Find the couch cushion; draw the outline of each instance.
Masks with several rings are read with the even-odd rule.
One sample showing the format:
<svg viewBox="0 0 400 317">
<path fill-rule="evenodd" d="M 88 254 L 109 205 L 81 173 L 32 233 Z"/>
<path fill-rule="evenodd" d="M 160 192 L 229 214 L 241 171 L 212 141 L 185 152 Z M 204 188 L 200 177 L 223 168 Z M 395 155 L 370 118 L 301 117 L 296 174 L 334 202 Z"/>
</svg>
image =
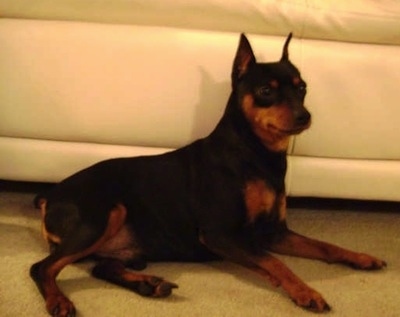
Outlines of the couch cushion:
<svg viewBox="0 0 400 317">
<path fill-rule="evenodd" d="M 400 98 L 399 82 L 400 78 L 400 46 L 360 44 L 319 41 L 304 41 L 302 43 L 302 60 L 300 68 L 308 84 L 308 94 L 306 100 L 306 104 L 313 116 L 313 123 L 310 129 L 296 138 L 294 153 L 295 155 L 331 158 L 349 158 L 383 160 L 387 159 L 394 160 L 400 160 L 400 147 L 395 145 L 399 136 L 400 109 L 398 105 Z"/>
<path fill-rule="evenodd" d="M 70 20 L 178 27 L 223 31 L 242 32 L 276 35 L 285 35 L 292 30 L 299 37 L 358 42 L 400 45 L 400 1 L 394 0 L 343 0 L 331 1 L 309 0 L 271 0 L 267 1 L 243 0 L 103 0 L 37 0 L 33 1 L 19 0 L 1 0 L 0 5 L 0 11 L 3 17 L 37 19 Z"/>
<path fill-rule="evenodd" d="M 209 133 L 222 114 L 230 92 L 229 74 L 233 58 L 239 38 L 237 34 L 219 33 L 189 32 L 182 30 L 136 26 L 95 24 L 74 22 L 0 19 L 0 125 L 0 135 L 11 137 L 110 144 L 164 147 L 178 147 Z M 274 40 L 277 47 L 281 46 L 282 38 Z"/>
<path fill-rule="evenodd" d="M 229 75 L 238 40 L 237 34 L 137 26 L 51 21 L 0 19 L 0 75 L 0 135 L 10 137 L 111 144 L 174 148 L 182 146 L 197 138 L 205 136 L 212 130 L 222 114 L 230 92 Z M 297 155 L 336 158 L 399 159 L 400 147 L 393 146 L 398 126 L 399 108 L 396 103 L 399 98 L 400 64 L 395 57 L 400 55 L 400 46 L 369 45 L 294 39 L 290 46 L 291 59 L 300 69 L 309 86 L 306 102 L 313 115 L 313 124 L 310 130 L 296 138 L 293 153 Z M 264 36 L 249 36 L 257 58 L 261 61 L 272 61 L 279 58 L 284 38 Z"/>
</svg>

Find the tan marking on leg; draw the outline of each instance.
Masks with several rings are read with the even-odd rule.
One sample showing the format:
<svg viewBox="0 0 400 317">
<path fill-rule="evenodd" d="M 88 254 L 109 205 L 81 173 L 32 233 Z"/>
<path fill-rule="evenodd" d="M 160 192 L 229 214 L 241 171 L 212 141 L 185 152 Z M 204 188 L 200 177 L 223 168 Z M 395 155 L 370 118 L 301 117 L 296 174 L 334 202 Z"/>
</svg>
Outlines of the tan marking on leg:
<svg viewBox="0 0 400 317">
<path fill-rule="evenodd" d="M 286 197 L 286 193 L 281 193 L 278 197 L 278 201 L 279 217 L 279 221 L 281 221 L 281 222 L 285 220 L 287 215 L 287 208 Z"/>
<path fill-rule="evenodd" d="M 92 246 L 78 253 L 72 255 L 66 256 L 62 258 L 53 264 L 49 269 L 50 275 L 57 275 L 60 270 L 67 265 L 74 262 L 79 259 L 93 253 L 100 248 L 103 244 L 114 236 L 123 225 L 126 217 L 126 209 L 123 205 L 119 205 L 111 211 L 109 218 L 108 224 L 104 233 L 99 240 L 95 242 Z"/>
<path fill-rule="evenodd" d="M 162 297 L 168 296 L 172 293 L 172 289 L 179 287 L 174 283 L 169 282 L 160 277 L 136 273 L 126 269 L 124 265 L 121 261 L 108 259 L 96 265 L 92 272 L 93 276 L 97 278 L 102 279 L 117 285 L 133 290 L 143 296 Z"/>
<path fill-rule="evenodd" d="M 47 231 L 45 227 L 44 219 L 46 214 L 46 208 L 47 202 L 41 202 L 39 206 L 40 207 L 41 217 L 41 229 L 42 235 L 45 240 L 47 240 Z"/>
<path fill-rule="evenodd" d="M 121 204 L 118 204 L 110 213 L 108 223 L 103 235 L 90 247 L 77 253 L 60 258 L 54 262 L 46 263 L 46 259 L 51 259 L 51 255 L 43 261 L 44 265 L 39 269 L 43 270 L 41 274 L 42 276 L 42 280 L 36 282 L 41 282 L 40 288 L 45 299 L 48 311 L 52 314 L 55 307 L 58 307 L 67 310 L 74 310 L 73 305 L 67 297 L 60 290 L 56 282 L 56 277 L 65 266 L 93 253 L 97 250 L 107 241 L 117 234 L 124 224 L 125 222 L 127 212 L 125 207 Z"/>
<path fill-rule="evenodd" d="M 200 241 L 206 245 L 208 249 L 223 257 L 241 265 L 259 274 L 270 282 L 276 287 L 280 286 L 284 289 L 297 305 L 301 306 L 308 309 L 320 312 L 329 310 L 329 306 L 325 301 L 320 294 L 308 286 L 287 267 L 282 261 L 267 253 L 260 255 L 255 255 L 250 251 L 243 248 L 237 245 L 234 239 L 222 236 L 212 238 L 204 236 L 200 236 Z"/>
<path fill-rule="evenodd" d="M 61 269 L 67 265 L 74 262 L 79 259 L 89 255 L 93 253 L 99 249 L 104 244 L 114 236 L 117 234 L 124 224 L 126 217 L 127 210 L 122 204 L 118 204 L 110 213 L 108 223 L 104 233 L 91 247 L 75 254 L 64 257 L 59 260 L 52 265 L 49 269 L 50 275 L 56 276 Z"/>
<path fill-rule="evenodd" d="M 264 273 L 262 276 L 266 276 L 273 284 L 281 286 L 288 294 L 291 299 L 298 305 L 307 309 L 319 312 L 330 310 L 329 306 L 324 299 L 321 294 L 320 294 L 305 283 L 296 275 L 282 262 L 276 258 L 270 255 L 267 255 L 254 260 Z M 255 270 L 260 273 L 260 269 Z"/>
<path fill-rule="evenodd" d="M 358 269 L 380 269 L 386 266 L 385 262 L 377 258 L 364 254 L 351 251 L 331 244 L 306 237 L 291 231 L 277 243 L 270 246 L 270 250 L 277 253 L 301 257 L 320 260 L 329 263 L 341 263 L 346 264 Z"/>
<path fill-rule="evenodd" d="M 41 200 L 39 204 L 41 215 L 42 220 L 41 229 L 42 235 L 45 240 L 50 243 L 51 242 L 56 244 L 60 244 L 61 242 L 61 238 L 58 236 L 49 232 L 46 227 L 45 223 L 45 219 L 47 202 L 46 200 Z"/>
<path fill-rule="evenodd" d="M 124 225 L 118 232 L 117 234 L 103 244 L 95 253 L 97 255 L 104 258 L 109 258 L 118 259 L 122 261 L 129 261 L 133 259 L 141 257 L 142 251 L 140 246 L 134 233 L 128 225 Z"/>
</svg>

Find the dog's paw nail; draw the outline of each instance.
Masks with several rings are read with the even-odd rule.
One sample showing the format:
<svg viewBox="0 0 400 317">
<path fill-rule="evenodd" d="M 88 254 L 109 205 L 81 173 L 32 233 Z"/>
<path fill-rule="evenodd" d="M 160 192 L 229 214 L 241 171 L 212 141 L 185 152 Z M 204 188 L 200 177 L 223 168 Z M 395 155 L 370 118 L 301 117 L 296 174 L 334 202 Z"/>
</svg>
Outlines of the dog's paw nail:
<svg viewBox="0 0 400 317">
<path fill-rule="evenodd" d="M 76 315 L 75 309 L 74 308 L 70 308 L 72 309 L 66 311 L 62 311 L 59 307 L 57 307 L 51 312 L 51 316 L 56 317 L 75 317 Z"/>
<path fill-rule="evenodd" d="M 315 300 L 311 300 L 309 306 L 310 309 L 313 310 L 318 310 L 318 305 L 316 301 Z"/>
<path fill-rule="evenodd" d="M 59 308 L 57 307 L 53 309 L 51 313 L 51 317 L 52 316 L 54 317 L 59 316 Z"/>
<path fill-rule="evenodd" d="M 162 282 L 157 288 L 155 294 L 156 297 L 166 297 L 172 294 L 172 289 L 177 288 L 178 288 L 178 285 L 173 283 L 167 282 Z"/>
<path fill-rule="evenodd" d="M 329 306 L 326 302 L 323 309 L 325 311 L 331 311 L 331 309 L 330 304 Z"/>
<path fill-rule="evenodd" d="M 331 308 L 327 303 L 323 302 L 319 302 L 313 299 L 314 300 L 311 300 L 309 304 L 306 308 L 311 311 L 316 312 L 326 312 L 331 310 Z"/>
<path fill-rule="evenodd" d="M 172 289 L 171 284 L 167 283 L 161 283 L 157 289 L 156 295 L 162 297 L 168 296 L 172 293 Z"/>
</svg>

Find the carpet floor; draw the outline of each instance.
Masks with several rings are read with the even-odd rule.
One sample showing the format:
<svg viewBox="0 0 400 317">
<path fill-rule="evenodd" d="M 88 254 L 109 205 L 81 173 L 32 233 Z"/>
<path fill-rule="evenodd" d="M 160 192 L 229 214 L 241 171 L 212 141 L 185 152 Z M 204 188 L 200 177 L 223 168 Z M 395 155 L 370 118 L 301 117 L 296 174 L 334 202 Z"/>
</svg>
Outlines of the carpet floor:
<svg viewBox="0 0 400 317">
<path fill-rule="evenodd" d="M 284 262 L 308 284 L 322 293 L 333 309 L 327 316 L 354 317 L 391 317 L 400 316 L 400 204 L 378 204 L 343 202 L 333 206 L 321 200 L 310 204 L 305 199 L 290 205 L 288 212 L 289 226 L 300 233 L 377 256 L 387 261 L 388 267 L 382 271 L 372 272 L 356 271 L 340 265 L 332 265 L 310 260 L 279 256 Z M 71 265 L 63 270 L 58 279 L 60 287 L 77 306 L 78 316 L 95 317 L 155 316 L 170 317 L 215 317 L 260 317 L 309 316 L 313 314 L 295 306 L 282 291 L 269 285 L 257 276 L 243 268 L 226 262 L 196 263 L 153 263 L 143 272 L 160 276 L 180 285 L 173 295 L 165 299 L 150 299 L 141 297 L 126 290 L 91 277 L 89 272 L 94 263 L 88 261 Z M 0 317 L 29 316 L 46 316 L 44 303 L 28 273 L 30 265 L 47 255 L 47 244 L 41 239 L 39 212 L 32 207 L 33 191 L 2 189 L 0 196 Z"/>
</svg>

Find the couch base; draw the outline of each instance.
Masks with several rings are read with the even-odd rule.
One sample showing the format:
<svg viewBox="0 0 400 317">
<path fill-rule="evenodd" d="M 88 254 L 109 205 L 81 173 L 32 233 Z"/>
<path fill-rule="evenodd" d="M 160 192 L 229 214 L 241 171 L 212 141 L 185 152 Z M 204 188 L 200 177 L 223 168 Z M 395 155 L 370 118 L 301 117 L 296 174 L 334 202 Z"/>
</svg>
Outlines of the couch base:
<svg viewBox="0 0 400 317">
<path fill-rule="evenodd" d="M 295 156 L 290 158 L 289 163 L 288 187 L 290 196 L 304 196 L 351 199 L 400 201 L 400 162 L 387 160 L 360 160 L 342 159 L 320 158 Z"/>
</svg>

